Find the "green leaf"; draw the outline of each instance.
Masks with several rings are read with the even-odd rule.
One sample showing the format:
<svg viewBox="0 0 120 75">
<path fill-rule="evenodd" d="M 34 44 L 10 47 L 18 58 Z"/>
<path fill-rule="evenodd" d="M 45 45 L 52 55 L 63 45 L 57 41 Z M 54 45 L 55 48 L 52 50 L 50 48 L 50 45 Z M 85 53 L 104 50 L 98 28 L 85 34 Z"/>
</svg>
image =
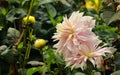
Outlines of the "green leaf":
<svg viewBox="0 0 120 75">
<path fill-rule="evenodd" d="M 39 0 L 39 5 L 45 4 L 57 1 L 55 0 Z"/>
<path fill-rule="evenodd" d="M 39 71 L 39 68 L 34 67 L 29 69 L 28 68 L 27 75 L 32 75 L 36 72 Z"/>
<path fill-rule="evenodd" d="M 18 58 L 18 52 L 15 50 L 10 50 L 8 47 L 7 49 L 2 52 L 1 51 L 0 58 L 11 64 L 13 64 L 17 62 Z"/>
<path fill-rule="evenodd" d="M 9 52 L 9 48 L 8 48 L 4 50 L 0 55 L 2 55 L 2 56 L 7 54 Z"/>
<path fill-rule="evenodd" d="M 7 46 L 6 45 L 2 45 L 1 47 L 0 45 L 0 53 L 7 49 Z"/>
<path fill-rule="evenodd" d="M 56 63 L 63 64 L 64 64 L 64 61 L 58 53 L 55 54 L 56 62 Z"/>
<path fill-rule="evenodd" d="M 30 0 L 23 0 L 21 4 L 22 6 L 27 2 Z"/>
<path fill-rule="evenodd" d="M 7 33 L 8 34 L 12 37 L 17 38 L 20 36 L 20 33 L 17 29 L 9 27 Z"/>
<path fill-rule="evenodd" d="M 2 12 L 3 15 L 6 15 L 7 11 L 4 7 L 1 12 Z"/>
<path fill-rule="evenodd" d="M 119 11 L 115 13 L 111 18 L 108 23 L 109 24 L 110 24 L 115 21 L 120 20 L 120 11 Z"/>
<path fill-rule="evenodd" d="M 117 28 L 106 25 L 97 25 L 94 31 L 98 36 L 99 34 L 99 38 L 105 43 L 109 44 L 109 46 L 112 46 L 112 44 L 111 44 L 113 40 L 119 38 L 119 35 L 116 33 L 117 29 Z"/>
<path fill-rule="evenodd" d="M 17 19 L 19 18 L 17 18 L 12 15 L 8 17 L 7 15 L 7 20 L 11 22 L 12 22 Z"/>
<path fill-rule="evenodd" d="M 20 0 L 6 0 L 10 3 L 20 3 Z"/>
<path fill-rule="evenodd" d="M 116 69 L 119 70 L 120 68 L 120 52 L 116 52 L 114 60 L 115 66 L 116 64 Z"/>
<path fill-rule="evenodd" d="M 109 75 L 120 75 L 120 70 L 116 71 Z"/>
<path fill-rule="evenodd" d="M 41 74 L 44 75 L 45 75 L 46 70 L 47 72 L 47 67 L 45 66 L 41 66 L 43 67 L 34 67 L 27 70 L 27 75 L 32 75 L 36 72 L 38 71 L 43 73 Z"/>
<path fill-rule="evenodd" d="M 87 75 L 81 72 L 77 72 L 77 73 L 74 74 L 77 75 Z"/>
<path fill-rule="evenodd" d="M 6 16 L 6 19 L 11 22 L 12 22 L 17 19 L 21 18 L 26 15 L 26 12 L 22 9 L 18 8 L 20 9 L 14 8 L 8 12 Z M 20 15 L 18 17 L 14 16 L 16 15 Z"/>
<path fill-rule="evenodd" d="M 57 12 L 55 8 L 50 4 L 46 4 L 46 8 L 50 19 L 54 27 L 56 25 L 56 21 L 54 19 L 55 15 L 56 17 Z"/>
<path fill-rule="evenodd" d="M 54 17 L 56 16 L 57 12 L 55 8 L 54 9 L 53 5 L 49 4 L 46 4 L 46 8 L 48 12 L 49 16 Z"/>
<path fill-rule="evenodd" d="M 0 26 L 0 32 L 3 28 L 3 26 Z"/>
<path fill-rule="evenodd" d="M 99 72 L 95 72 L 94 75 L 101 75 L 101 73 Z"/>
<path fill-rule="evenodd" d="M 119 3 L 120 1 L 118 0 L 113 0 L 117 3 Z"/>
<path fill-rule="evenodd" d="M 22 42 L 18 45 L 18 49 L 22 49 L 23 47 L 23 42 Z"/>
<path fill-rule="evenodd" d="M 108 23 L 110 19 L 114 13 L 113 11 L 104 11 L 101 16 L 106 23 Z"/>
</svg>

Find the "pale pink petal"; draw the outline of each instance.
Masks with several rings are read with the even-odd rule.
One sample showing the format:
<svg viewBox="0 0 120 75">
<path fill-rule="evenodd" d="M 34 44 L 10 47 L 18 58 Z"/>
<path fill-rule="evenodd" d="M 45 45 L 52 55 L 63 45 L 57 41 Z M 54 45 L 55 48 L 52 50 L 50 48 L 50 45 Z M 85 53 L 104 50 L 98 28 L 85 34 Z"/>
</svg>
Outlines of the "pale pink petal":
<svg viewBox="0 0 120 75">
<path fill-rule="evenodd" d="M 83 13 L 79 13 L 79 11 L 76 12 L 73 12 L 69 19 L 66 17 L 63 18 L 63 22 L 56 25 L 56 30 L 57 28 L 56 32 L 52 38 L 55 40 L 53 41 L 59 41 L 54 45 L 55 46 L 53 47 L 57 49 L 57 53 L 58 51 L 62 56 L 63 54 L 63 57 L 66 63 L 66 67 L 71 66 L 71 69 L 78 67 L 79 67 L 83 70 L 84 69 L 88 59 L 94 66 L 94 67 L 98 66 L 96 67 L 101 67 L 104 61 L 102 56 L 106 56 L 106 53 L 112 53 L 111 50 L 115 50 L 114 51 L 116 50 L 111 48 L 112 47 L 99 46 L 99 44 L 103 41 L 99 40 L 99 37 L 93 32 L 92 31 L 93 27 L 94 29 L 95 24 L 95 20 L 93 20 L 93 18 L 89 16 L 83 16 Z"/>
</svg>

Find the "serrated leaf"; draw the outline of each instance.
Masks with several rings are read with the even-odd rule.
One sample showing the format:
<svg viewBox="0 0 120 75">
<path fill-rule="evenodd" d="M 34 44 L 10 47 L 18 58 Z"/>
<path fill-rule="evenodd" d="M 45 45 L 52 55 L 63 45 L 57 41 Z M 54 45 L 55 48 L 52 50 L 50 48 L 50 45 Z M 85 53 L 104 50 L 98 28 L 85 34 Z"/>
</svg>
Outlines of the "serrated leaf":
<svg viewBox="0 0 120 75">
<path fill-rule="evenodd" d="M 116 71 L 109 75 L 120 75 L 120 70 Z"/>
<path fill-rule="evenodd" d="M 110 24 L 115 21 L 120 20 L 120 11 L 119 11 L 115 13 L 111 18 L 108 23 L 109 24 Z"/>
</svg>

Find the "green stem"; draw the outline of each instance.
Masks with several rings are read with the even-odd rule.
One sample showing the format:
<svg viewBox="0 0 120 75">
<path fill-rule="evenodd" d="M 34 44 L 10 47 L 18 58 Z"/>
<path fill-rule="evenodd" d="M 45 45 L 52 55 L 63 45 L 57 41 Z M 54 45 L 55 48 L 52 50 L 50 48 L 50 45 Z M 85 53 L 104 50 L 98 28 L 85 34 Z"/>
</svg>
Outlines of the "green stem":
<svg viewBox="0 0 120 75">
<path fill-rule="evenodd" d="M 31 51 L 31 45 L 32 37 L 33 29 L 31 28 L 29 28 L 29 38 L 27 50 L 25 56 L 25 60 L 28 59 L 29 59 L 30 49 Z"/>
<path fill-rule="evenodd" d="M 17 49 L 18 44 L 19 44 L 24 36 L 26 36 L 27 31 L 27 27 L 30 28 L 28 27 L 29 25 L 24 25 L 24 29 L 23 29 L 21 34 L 19 38 L 15 44 L 14 43 L 13 50 Z M 25 55 L 25 57 L 26 55 L 25 60 L 23 64 L 23 68 L 22 75 L 24 75 L 24 69 L 26 62 L 26 58 L 29 58 L 29 56 L 31 48 L 31 42 L 29 40 L 27 50 Z M 27 18 L 27 24 L 28 24 L 29 17 L 32 10 L 33 5 L 34 1 L 35 0 L 31 0 L 30 5 L 30 7 L 28 11 Z M 10 63 L 9 75 L 12 75 L 10 74 L 14 75 L 12 67 L 15 68 L 17 68 L 11 64 Z M 29 33 L 32 34 L 32 33 L 33 32 Z M 24 42 L 26 42 L 25 39 Z M 30 36 L 29 38 L 31 38 Z M 30 32 L 30 31 L 29 30 L 29 32 Z"/>
<path fill-rule="evenodd" d="M 27 24 L 28 22 L 28 21 L 30 14 L 31 13 L 34 1 L 35 0 L 31 0 L 30 7 L 28 11 L 27 18 Z"/>
<path fill-rule="evenodd" d="M 29 57 L 30 52 L 31 48 L 31 36 L 33 31 L 31 27 L 28 25 L 25 26 L 26 30 L 25 28 L 26 32 L 25 36 L 26 36 L 28 31 L 28 36 L 29 34 L 28 39 L 29 40 L 27 44 L 28 44 L 27 47 L 24 60 L 22 70 L 22 75 L 24 75 L 24 72 L 25 66 L 27 62 L 27 60 Z M 27 25 L 28 23 L 29 17 L 32 10 L 33 5 L 34 1 L 35 0 L 31 0 L 30 5 L 30 7 L 28 11 L 27 18 Z M 24 42 L 26 42 L 26 38 L 24 38 Z"/>
</svg>

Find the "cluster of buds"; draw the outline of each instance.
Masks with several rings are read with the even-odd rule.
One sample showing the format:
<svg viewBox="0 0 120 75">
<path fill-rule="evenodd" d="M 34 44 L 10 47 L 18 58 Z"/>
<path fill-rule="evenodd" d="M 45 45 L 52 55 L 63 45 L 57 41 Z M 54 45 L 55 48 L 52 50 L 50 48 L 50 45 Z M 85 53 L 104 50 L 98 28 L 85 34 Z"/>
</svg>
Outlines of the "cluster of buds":
<svg viewBox="0 0 120 75">
<path fill-rule="evenodd" d="M 33 16 L 27 16 L 25 17 L 24 17 L 22 21 L 24 25 L 28 25 L 36 23 L 35 22 L 35 17 Z"/>
</svg>

